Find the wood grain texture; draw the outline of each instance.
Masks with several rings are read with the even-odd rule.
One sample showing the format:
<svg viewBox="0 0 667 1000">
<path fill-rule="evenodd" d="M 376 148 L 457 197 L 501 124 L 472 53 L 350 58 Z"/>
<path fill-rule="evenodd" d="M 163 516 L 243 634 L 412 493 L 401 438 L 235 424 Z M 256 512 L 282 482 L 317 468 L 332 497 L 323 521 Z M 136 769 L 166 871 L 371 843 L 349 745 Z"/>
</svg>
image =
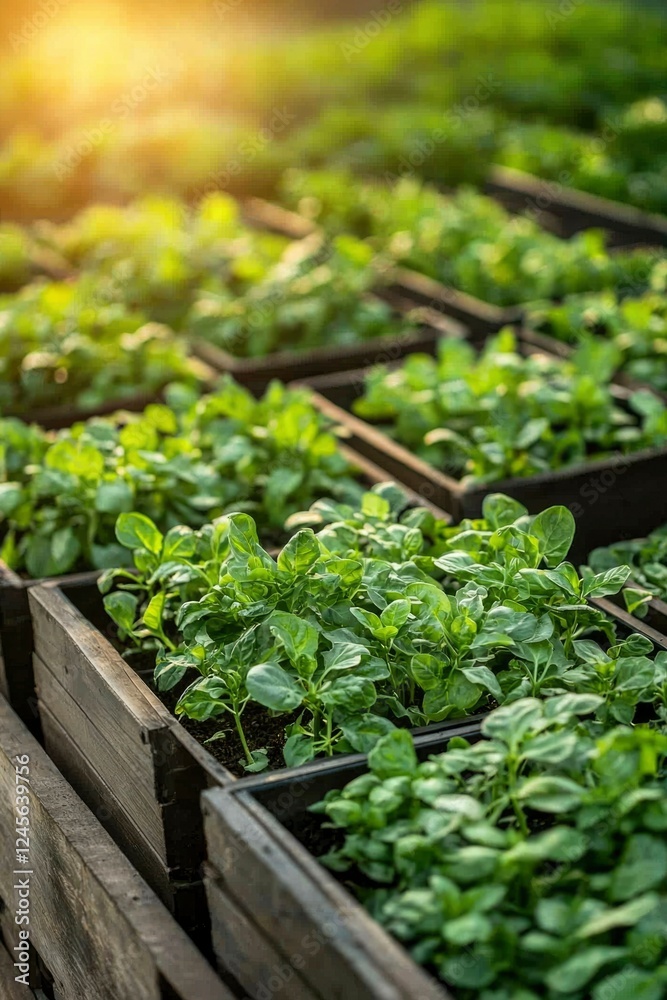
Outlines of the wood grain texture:
<svg viewBox="0 0 667 1000">
<path fill-rule="evenodd" d="M 68 1000 L 163 1000 L 165 990 L 181 1000 L 231 1000 L 231 995 L 150 890 L 3 699 L 0 703 L 0 891 L 4 900 L 13 900 L 14 814 L 15 756 L 26 754 L 30 756 L 31 884 L 31 940 L 54 977 L 57 990 Z"/>
<path fill-rule="evenodd" d="M 231 974 L 253 1000 L 262 1000 L 276 994 L 290 1000 L 320 1000 L 321 995 L 302 979 L 299 969 L 302 965 L 302 960 L 295 956 L 293 964 L 290 958 L 281 954 L 253 920 L 221 885 L 211 869 L 211 876 L 205 879 L 208 903 L 211 914 L 213 945 L 218 966 Z"/>
<path fill-rule="evenodd" d="M 13 964 L 14 960 L 0 942 L 0 997 L 4 1000 L 34 1000 L 35 996 L 35 992 L 29 987 L 15 981 L 15 979 L 18 973 Z"/>
<path fill-rule="evenodd" d="M 449 1000 L 449 994 L 414 964 L 405 951 L 389 938 L 341 886 L 337 884 L 289 833 L 246 793 L 238 795 L 221 789 L 204 793 L 204 806 L 209 860 L 223 888 L 239 901 L 281 953 L 304 961 L 299 974 L 327 1000 Z"/>
</svg>

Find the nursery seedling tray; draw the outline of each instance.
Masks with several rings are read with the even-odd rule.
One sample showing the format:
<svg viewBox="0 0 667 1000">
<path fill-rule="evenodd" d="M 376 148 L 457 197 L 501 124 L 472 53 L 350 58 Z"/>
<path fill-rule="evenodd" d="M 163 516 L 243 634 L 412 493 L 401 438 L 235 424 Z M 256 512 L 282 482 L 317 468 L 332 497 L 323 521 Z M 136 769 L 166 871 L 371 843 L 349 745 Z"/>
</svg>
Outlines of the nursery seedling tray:
<svg viewBox="0 0 667 1000">
<path fill-rule="evenodd" d="M 352 404 L 362 394 L 367 371 L 362 370 L 314 378 L 307 382 L 314 391 L 314 403 L 328 417 L 346 429 L 350 443 L 356 450 L 387 471 L 389 476 L 406 485 L 452 515 L 454 521 L 481 517 L 483 498 L 490 493 L 505 493 L 523 503 L 532 514 L 556 503 L 570 508 L 578 524 L 571 559 L 580 563 L 593 548 L 610 544 L 621 537 L 630 523 L 635 534 L 648 534 L 664 521 L 664 496 L 667 489 L 667 447 L 643 450 L 598 461 L 590 461 L 554 471 L 528 477 L 502 480 L 479 486 L 467 486 L 416 456 L 377 427 L 353 415 Z M 526 353 L 535 351 L 538 343 L 520 339 L 520 348 Z M 621 402 L 628 398 L 629 390 L 617 384 L 615 393 Z"/>
<path fill-rule="evenodd" d="M 561 235 L 568 237 L 584 229 L 592 227 L 603 228 L 612 235 L 614 246 L 633 246 L 639 244 L 649 244 L 667 246 L 667 218 L 658 214 L 647 213 L 637 208 L 564 186 L 509 167 L 494 166 L 485 185 L 486 192 L 497 199 L 511 211 L 522 212 L 529 210 L 549 213 L 557 218 L 561 227 Z"/>
<path fill-rule="evenodd" d="M 55 996 L 64 1000 L 214 1000 L 233 1000 L 229 991 L 118 848 L 89 809 L 83 804 L 46 754 L 4 700 L 0 697 L 0 895 L 2 902 L 0 924 L 5 947 L 14 957 L 20 928 L 13 920 L 18 904 L 17 879 L 29 879 L 30 964 L 33 968 L 36 953 L 52 975 Z M 23 777 L 29 778 L 29 863 L 22 865 L 17 860 L 17 816 L 17 790 Z M 2 997 L 14 998 L 11 988 L 30 996 L 28 989 L 13 982 L 18 970 L 12 969 L 11 986 L 3 985 Z"/>
</svg>

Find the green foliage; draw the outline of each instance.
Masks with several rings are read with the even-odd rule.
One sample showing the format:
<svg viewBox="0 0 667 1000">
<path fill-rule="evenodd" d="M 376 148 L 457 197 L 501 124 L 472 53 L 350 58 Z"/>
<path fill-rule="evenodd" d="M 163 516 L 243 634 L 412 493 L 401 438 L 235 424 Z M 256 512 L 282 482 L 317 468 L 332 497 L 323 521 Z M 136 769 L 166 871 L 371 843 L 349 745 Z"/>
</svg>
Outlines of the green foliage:
<svg viewBox="0 0 667 1000">
<path fill-rule="evenodd" d="M 7 291 L 18 287 L 29 279 L 31 267 L 31 250 L 27 234 L 19 226 L 8 224 L 0 225 L 0 290 Z"/>
<path fill-rule="evenodd" d="M 289 155 L 282 154 L 286 165 L 296 163 L 313 168 L 350 170 L 361 176 L 375 175 L 386 180 L 411 172 L 427 180 L 453 187 L 461 183 L 482 185 L 495 149 L 496 135 L 494 116 L 486 110 L 471 110 L 465 117 L 465 127 L 458 116 L 440 106 L 392 103 L 382 109 L 375 106 L 334 106 L 325 109 L 316 119 L 290 135 L 286 143 Z"/>
<path fill-rule="evenodd" d="M 188 357 L 187 345 L 165 326 L 149 322 L 143 313 L 130 311 L 120 301 L 100 302 L 96 280 L 86 277 L 73 282 L 34 283 L 13 294 L 0 297 L 0 412 L 30 413 L 34 408 L 67 404 L 84 408 L 95 408 L 108 401 L 120 400 L 140 391 L 156 392 L 173 380 L 196 382 L 201 366 Z"/>
<path fill-rule="evenodd" d="M 564 126 L 519 123 L 508 126 L 499 140 L 499 149 L 496 155 L 497 162 L 604 197 L 631 204 L 650 212 L 667 212 L 667 104 L 658 97 L 649 97 L 609 116 L 600 135 L 582 133 Z"/>
<path fill-rule="evenodd" d="M 252 230 L 241 221 L 238 204 L 226 194 L 214 193 L 203 198 L 193 210 L 177 199 L 147 197 L 124 208 L 96 204 L 84 210 L 69 223 L 60 225 L 40 224 L 38 231 L 43 241 L 61 255 L 73 266 L 81 269 L 94 280 L 95 294 L 100 302 L 122 303 L 130 310 L 141 310 L 152 320 L 178 326 L 182 325 L 193 297 L 202 288 L 227 288 L 230 294 L 241 292 L 250 283 L 261 278 L 272 263 L 278 260 L 287 243 L 285 238 Z"/>
<path fill-rule="evenodd" d="M 259 543 L 255 524 L 247 514 L 233 513 L 175 546 L 135 513 L 120 516 L 117 527 L 118 541 L 134 551 L 135 572 L 110 571 L 101 582 L 106 591 L 115 579 L 132 599 L 131 607 L 114 591 L 107 598 L 107 609 L 124 633 L 142 648 L 157 648 L 156 683 L 169 689 L 193 671 L 198 675 L 180 696 L 175 712 L 200 720 L 231 714 L 246 752 L 245 766 L 260 769 L 243 733 L 242 714 L 251 701 L 286 716 L 284 757 L 289 766 L 318 755 L 367 750 L 394 725 L 418 725 L 466 715 L 521 698 L 570 691 L 576 684 L 598 695 L 598 718 L 632 717 L 639 702 L 657 700 L 653 664 L 645 655 L 652 645 L 637 637 L 614 645 L 613 627 L 586 599 L 618 591 L 628 576 L 623 569 L 582 582 L 571 564 L 562 562 L 574 535 L 574 520 L 566 508 L 554 507 L 533 518 L 510 497 L 488 496 L 482 521 L 466 521 L 454 529 L 419 507 L 399 513 L 406 500 L 392 483 L 366 493 L 359 508 L 319 500 L 309 516 L 327 524 L 317 533 L 302 527 L 274 559 Z M 629 668 L 641 669 L 642 684 L 622 686 Z M 593 633 L 602 638 L 607 651 L 581 636 Z"/>
<path fill-rule="evenodd" d="M 628 611 L 642 618 L 647 612 L 646 606 L 654 595 L 667 601 L 667 524 L 650 534 L 648 538 L 619 542 L 608 547 L 596 549 L 589 554 L 589 566 L 583 569 L 583 573 L 590 572 L 598 573 L 613 570 L 622 565 L 629 565 L 631 585 L 624 589 L 623 593 Z"/>
<path fill-rule="evenodd" d="M 256 357 L 282 350 L 305 350 L 323 346 L 342 347 L 380 336 L 402 336 L 414 329 L 411 322 L 396 315 L 387 303 L 369 294 L 382 280 L 381 269 L 368 246 L 352 237 L 339 236 L 330 248 L 323 247 L 319 240 L 295 245 L 271 270 L 242 296 L 235 295 L 231 287 L 200 293 L 185 324 L 192 333 L 203 337 L 237 356 Z"/>
<path fill-rule="evenodd" d="M 285 519 L 322 495 L 350 499 L 360 495 L 350 464 L 342 455 L 336 438 L 310 402 L 307 393 L 272 383 L 260 401 L 226 376 L 213 394 L 197 399 L 183 388 L 171 392 L 172 405 L 151 405 L 141 414 L 105 419 L 95 418 L 53 436 L 12 418 L 0 421 L 0 520 L 5 530 L 2 554 L 11 566 L 31 577 L 58 575 L 79 568 L 103 568 L 128 562 L 128 553 L 118 545 L 113 529 L 119 513 L 135 511 L 154 520 L 162 532 L 183 523 L 195 528 L 231 509 L 252 512 L 264 538 L 282 538 Z"/>
<path fill-rule="evenodd" d="M 663 931 L 667 909 L 667 787 L 664 768 L 667 736 L 644 726 L 602 731 L 587 719 L 599 705 L 599 698 L 584 694 L 567 694 L 540 701 L 528 698 L 494 711 L 483 723 L 484 739 L 473 745 L 453 738 L 445 752 L 419 765 L 408 733 L 396 732 L 383 737 L 368 757 L 369 770 L 316 806 L 341 833 L 341 844 L 320 859 L 352 885 L 375 919 L 407 946 L 416 961 L 434 971 L 462 1000 L 525 1000 L 619 996 L 661 999 L 667 988 L 667 942 Z"/>
<path fill-rule="evenodd" d="M 426 460 L 471 485 L 531 475 L 664 443 L 667 438 L 667 411 L 659 399 L 647 391 L 633 394 L 627 410 L 618 405 L 610 389 L 611 370 L 605 370 L 597 355 L 586 355 L 584 346 L 569 362 L 542 355 L 520 356 L 513 331 L 507 329 L 488 341 L 480 356 L 466 341 L 441 340 L 438 359 L 419 354 L 411 355 L 397 370 L 379 366 L 367 375 L 364 393 L 353 405 L 357 415 L 382 423 L 391 435 Z"/>
<path fill-rule="evenodd" d="M 387 253 L 397 264 L 408 267 L 491 303 L 504 306 L 624 285 L 639 292 L 647 286 L 655 254 L 649 251 L 608 252 L 602 232 L 590 229 L 564 241 L 544 230 L 530 218 L 509 215 L 495 200 L 465 188 L 448 197 L 408 176 L 400 179 L 388 189 L 383 184 L 359 182 L 350 173 L 330 171 L 310 172 L 289 171 L 284 177 L 282 193 L 285 202 L 333 232 L 346 230 L 371 239 L 375 247 Z"/>
<path fill-rule="evenodd" d="M 604 293 L 570 298 L 560 305 L 538 305 L 530 310 L 528 318 L 529 324 L 567 343 L 586 345 L 586 351 L 601 361 L 605 368 L 611 367 L 662 392 L 667 394 L 667 299 L 663 293 L 650 292 L 640 297 L 623 299 L 615 292 L 609 291 Z M 612 350 L 600 342 L 602 338 L 612 346 Z M 658 283 L 660 276 L 656 268 L 655 278 Z"/>
</svg>

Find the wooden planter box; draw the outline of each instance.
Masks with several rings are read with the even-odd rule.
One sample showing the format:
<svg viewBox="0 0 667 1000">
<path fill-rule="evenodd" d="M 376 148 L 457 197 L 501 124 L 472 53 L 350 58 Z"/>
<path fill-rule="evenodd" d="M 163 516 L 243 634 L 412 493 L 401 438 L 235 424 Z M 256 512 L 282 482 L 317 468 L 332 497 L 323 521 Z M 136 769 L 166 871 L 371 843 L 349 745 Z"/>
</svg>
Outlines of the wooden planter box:
<svg viewBox="0 0 667 1000">
<path fill-rule="evenodd" d="M 47 581 L 26 579 L 19 576 L 0 559 L 0 693 L 7 699 L 31 732 L 39 738 L 41 731 L 35 688 L 32 658 L 34 648 L 32 623 L 28 594 L 29 589 Z M 109 626 L 109 620 L 101 607 L 97 582 L 100 572 L 91 571 L 52 578 L 48 581 L 75 593 L 77 606 L 103 631 Z M 386 481 L 388 477 L 384 471 L 363 457 L 342 446 L 342 451 L 358 469 L 361 481 L 369 486 Z M 429 498 L 415 495 L 412 502 L 429 506 Z M 443 511 L 436 509 L 438 516 L 447 516 Z"/>
<path fill-rule="evenodd" d="M 0 698 L 0 894 L 3 903 L 1 924 L 5 947 L 11 955 L 20 931 L 13 918 L 19 904 L 17 880 L 29 879 L 29 924 L 31 960 L 37 954 L 53 976 L 54 994 L 60 1000 L 189 1000 L 232 1000 L 232 996 L 94 817 L 69 786 L 50 759 L 5 702 Z M 18 769 L 29 767 L 29 836 L 28 865 L 19 864 L 17 853 L 17 792 L 24 774 Z M 26 988 L 11 981 L 1 992 L 3 997 L 30 995 Z M 3 954 L 0 970 L 8 964 Z"/>
<path fill-rule="evenodd" d="M 567 238 L 584 229 L 592 227 L 602 228 L 610 233 L 616 246 L 632 246 L 640 244 L 667 246 L 667 217 L 657 214 L 648 213 L 633 207 L 561 185 L 509 167 L 494 166 L 485 185 L 485 190 L 513 212 L 534 211 L 540 213 L 546 212 L 555 217 L 560 225 L 560 235 Z"/>
<path fill-rule="evenodd" d="M 225 957 L 236 978 L 253 1000 L 266 1000 L 283 988 L 286 996 L 309 1000 L 453 1000 L 446 989 L 415 964 L 404 949 L 370 918 L 364 909 L 317 861 L 302 843 L 314 823 L 308 807 L 366 770 L 366 756 L 357 755 L 256 778 L 244 778 L 228 788 L 208 791 L 202 797 L 208 856 L 205 881 L 212 921 L 214 953 Z M 444 749 L 450 737 L 456 734 L 474 740 L 481 734 L 478 724 L 472 720 L 451 724 L 439 733 L 415 738 L 420 758 Z"/>
<path fill-rule="evenodd" d="M 29 601 L 30 618 L 23 650 L 30 644 L 38 711 L 46 749 L 80 796 L 93 809 L 137 869 L 203 949 L 209 930 L 199 867 L 205 856 L 199 796 L 203 789 L 232 782 L 235 777 L 181 726 L 144 679 L 127 663 L 108 640 L 117 630 L 105 613 L 96 582 L 97 574 L 82 574 L 76 577 L 31 584 L 23 590 Z M 368 485 L 387 480 L 386 475 L 370 463 L 352 455 Z M 35 696 L 23 678 L 28 708 L 32 713 Z M 429 504 L 413 493 L 412 501 Z"/>
<path fill-rule="evenodd" d="M 396 268 L 393 274 L 392 288 L 413 302 L 439 311 L 463 324 L 477 335 L 495 332 L 507 324 L 518 321 L 523 313 L 521 307 L 502 308 L 473 297 L 409 269 Z M 302 237 L 321 231 L 314 223 L 297 214 L 260 199 L 252 199 L 246 206 L 247 217 L 256 225 L 287 236 L 294 236 L 298 233 Z"/>
<path fill-rule="evenodd" d="M 256 358 L 240 358 L 200 338 L 195 343 L 195 350 L 198 356 L 212 368 L 220 372 L 228 372 L 239 382 L 257 394 L 262 394 L 271 380 L 276 379 L 286 382 L 398 360 L 411 353 L 431 350 L 441 336 L 466 336 L 467 330 L 460 322 L 432 309 L 422 308 L 418 329 L 398 336 L 377 337 L 353 345 L 332 347 L 323 346 L 306 351 L 286 350 Z M 403 315 L 415 309 L 415 301 L 396 294 L 379 292 L 378 296 L 387 299 L 395 308 L 397 313 Z"/>
<path fill-rule="evenodd" d="M 308 812 L 309 806 L 323 799 L 329 790 L 341 787 L 367 770 L 366 756 L 360 754 L 239 780 L 227 788 L 205 791 L 202 801 L 208 855 L 205 880 L 212 925 L 213 948 L 253 1000 L 264 1000 L 283 986 L 301 1000 L 337 1000 L 351 996 L 358 1000 L 453 1000 L 445 987 L 415 965 L 401 945 L 378 926 L 349 892 L 319 863 L 307 847 L 309 835 L 322 821 Z M 420 760 L 444 750 L 452 736 L 461 736 L 473 742 L 480 738 L 482 715 L 425 729 L 413 740 Z M 667 649 L 667 638 L 601 598 L 590 602 L 616 620 L 620 637 L 636 631 L 653 640 L 658 650 Z"/>
<path fill-rule="evenodd" d="M 307 382 L 315 391 L 314 402 L 325 415 L 346 428 L 350 443 L 356 450 L 386 470 L 387 474 L 450 513 L 454 521 L 481 517 L 483 498 L 490 493 L 505 493 L 523 503 L 532 514 L 555 504 L 567 505 L 577 521 L 577 533 L 570 560 L 582 562 L 593 548 L 610 544 L 623 537 L 629 523 L 633 525 L 633 534 L 648 534 L 665 520 L 664 496 L 667 489 L 667 446 L 574 465 L 560 470 L 527 477 L 501 480 L 485 485 L 464 487 L 460 482 L 419 458 L 378 428 L 352 414 L 351 405 L 362 394 L 366 370 L 313 378 Z M 519 341 L 524 354 L 536 351 L 538 342 L 535 337 Z M 617 384 L 615 393 L 621 402 L 628 398 L 629 390 Z"/>
</svg>

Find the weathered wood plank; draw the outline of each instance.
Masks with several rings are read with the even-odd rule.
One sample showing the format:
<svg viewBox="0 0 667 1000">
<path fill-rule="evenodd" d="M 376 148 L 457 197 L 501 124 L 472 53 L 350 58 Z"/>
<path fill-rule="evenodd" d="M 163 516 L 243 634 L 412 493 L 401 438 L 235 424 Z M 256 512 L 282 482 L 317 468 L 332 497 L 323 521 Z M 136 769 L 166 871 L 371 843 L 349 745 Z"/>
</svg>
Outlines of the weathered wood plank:
<svg viewBox="0 0 667 1000">
<path fill-rule="evenodd" d="M 228 971 L 243 988 L 253 1000 L 261 1000 L 280 991 L 291 1000 L 318 1000 L 322 996 L 303 980 L 298 970 L 305 965 L 305 960 L 294 955 L 294 962 L 282 955 L 259 929 L 251 918 L 221 885 L 215 877 L 205 878 L 208 903 L 211 914 L 213 944 L 218 966 Z"/>
<path fill-rule="evenodd" d="M 65 728 L 51 712 L 46 703 L 41 703 L 40 710 L 45 745 L 51 758 L 82 800 L 111 835 L 115 842 L 123 845 L 123 851 L 136 869 L 140 871 L 153 890 L 171 911 L 173 907 L 172 892 L 163 855 L 158 854 L 150 840 L 136 822 L 136 817 L 123 808 L 103 778 L 93 767 L 89 759 L 82 751 L 83 732 L 77 733 L 76 741 Z M 128 786 L 128 792 L 131 800 L 133 786 Z"/>
<path fill-rule="evenodd" d="M 284 954 L 304 960 L 300 975 L 327 1000 L 405 1000 L 409 997 L 424 1000 L 451 1000 L 448 993 L 414 964 L 404 950 L 389 938 L 341 886 L 250 796 L 217 789 L 207 792 L 203 798 L 209 859 L 224 890 L 230 892 L 256 920 L 260 928 Z"/>
<path fill-rule="evenodd" d="M 16 982 L 17 971 L 13 965 L 14 960 L 6 949 L 0 943 L 0 997 L 4 1000 L 33 1000 L 35 993 L 31 988 Z"/>
<path fill-rule="evenodd" d="M 4 900 L 14 900 L 15 757 L 28 754 L 30 761 L 30 889 L 31 939 L 54 977 L 56 987 L 65 997 L 84 997 L 88 1000 L 163 1000 L 163 983 L 181 1000 L 231 1000 L 231 994 L 185 936 L 156 897 L 111 840 L 4 700 L 0 700 L 0 888 Z"/>
</svg>

